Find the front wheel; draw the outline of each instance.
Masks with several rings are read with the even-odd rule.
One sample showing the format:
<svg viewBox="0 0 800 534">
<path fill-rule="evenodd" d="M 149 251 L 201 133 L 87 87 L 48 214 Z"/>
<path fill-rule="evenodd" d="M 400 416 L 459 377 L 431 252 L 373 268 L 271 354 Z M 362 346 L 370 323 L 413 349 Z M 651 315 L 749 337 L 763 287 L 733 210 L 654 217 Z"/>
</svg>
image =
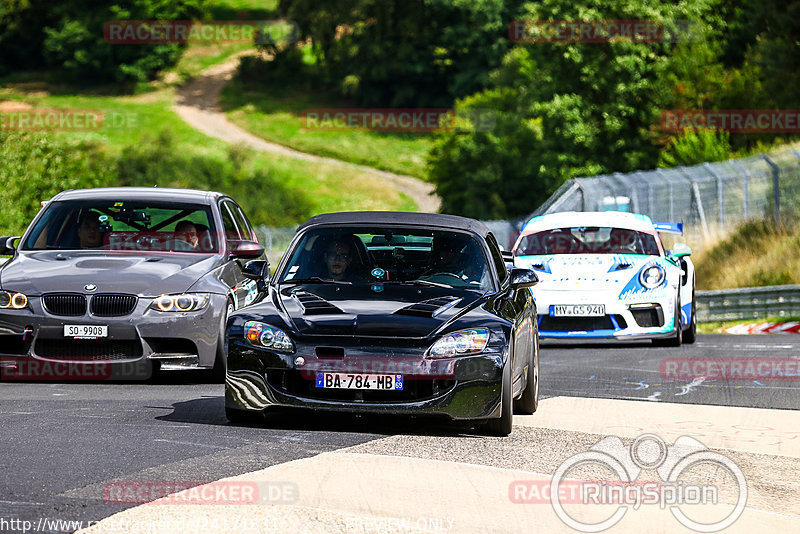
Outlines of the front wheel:
<svg viewBox="0 0 800 534">
<path fill-rule="evenodd" d="M 675 327 L 675 332 L 671 337 L 664 339 L 659 339 L 653 340 L 653 344 L 657 346 L 672 347 L 677 347 L 681 346 L 683 338 L 683 329 L 680 299 L 679 294 L 676 298 L 676 302 L 674 320 L 676 328 Z"/>
<path fill-rule="evenodd" d="M 501 417 L 491 420 L 485 424 L 485 429 L 488 434 L 498 436 L 506 436 L 510 434 L 512 430 L 513 420 L 513 406 L 511 376 L 511 359 L 510 356 L 503 370 L 501 401 Z"/>
<path fill-rule="evenodd" d="M 539 384 L 538 371 L 538 353 L 539 349 L 538 342 L 538 332 L 534 341 L 534 351 L 529 363 L 527 371 L 526 387 L 518 401 L 514 401 L 514 408 L 515 412 L 526 415 L 534 414 L 538 407 L 538 389 Z"/>
<path fill-rule="evenodd" d="M 255 424 L 264 421 L 264 416 L 262 412 L 256 412 L 233 409 L 226 406 L 225 409 L 225 414 L 228 421 L 234 424 Z"/>
<path fill-rule="evenodd" d="M 691 304 L 690 325 L 688 329 L 684 333 L 683 338 L 683 342 L 687 344 L 693 344 L 696 340 L 697 325 L 696 308 L 695 292 L 693 287 Z"/>
<path fill-rule="evenodd" d="M 229 299 L 226 304 L 225 312 L 222 317 L 221 321 L 217 347 L 214 365 L 211 372 L 212 380 L 216 383 L 224 383 L 226 377 L 227 363 L 227 356 L 225 352 L 225 331 L 228 317 L 234 310 L 234 305 Z"/>
</svg>

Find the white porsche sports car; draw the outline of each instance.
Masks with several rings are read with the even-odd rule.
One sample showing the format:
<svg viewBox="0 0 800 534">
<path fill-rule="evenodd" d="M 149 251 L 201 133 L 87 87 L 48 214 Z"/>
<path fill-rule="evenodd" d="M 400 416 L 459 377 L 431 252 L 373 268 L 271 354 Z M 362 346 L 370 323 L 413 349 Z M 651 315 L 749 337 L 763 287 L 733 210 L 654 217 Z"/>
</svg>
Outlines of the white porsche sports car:
<svg viewBox="0 0 800 534">
<path fill-rule="evenodd" d="M 682 243 L 676 243 L 671 251 L 665 250 L 658 232 L 682 233 L 682 224 L 654 223 L 645 215 L 609 211 L 605 212 L 564 212 L 535 217 L 526 223 L 513 249 L 515 266 L 533 269 L 541 280 L 533 289 L 539 316 L 539 331 L 542 338 L 611 338 L 623 340 L 651 339 L 657 344 L 673 346 L 696 341 L 695 279 L 690 247 Z"/>
</svg>

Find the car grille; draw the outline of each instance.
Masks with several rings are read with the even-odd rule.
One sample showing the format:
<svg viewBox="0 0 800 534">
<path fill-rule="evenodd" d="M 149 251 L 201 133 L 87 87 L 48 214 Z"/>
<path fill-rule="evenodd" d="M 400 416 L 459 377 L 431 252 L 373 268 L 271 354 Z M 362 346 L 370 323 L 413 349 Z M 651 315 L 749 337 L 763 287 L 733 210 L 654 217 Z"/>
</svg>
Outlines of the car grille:
<svg viewBox="0 0 800 534">
<path fill-rule="evenodd" d="M 267 372 L 267 379 L 271 386 L 287 394 L 311 399 L 347 402 L 387 403 L 410 402 L 420 401 L 437 397 L 452 389 L 455 384 L 455 380 L 413 380 L 409 379 L 404 381 L 404 389 L 400 391 L 381 391 L 359 390 L 325 389 L 315 387 L 314 380 L 303 378 L 298 371 L 280 371 L 275 370 Z"/>
<path fill-rule="evenodd" d="M 656 305 L 650 308 L 636 309 L 631 309 L 631 313 L 636 323 L 641 327 L 660 327 L 664 325 L 664 317 L 662 309 L 660 305 Z"/>
<path fill-rule="evenodd" d="M 137 297 L 132 295 L 112 294 L 99 294 L 92 297 L 91 304 L 91 313 L 96 316 L 105 317 L 124 316 L 129 314 L 134 310 L 137 301 Z"/>
<path fill-rule="evenodd" d="M 63 293 L 61 294 L 47 294 L 42 297 L 43 304 L 46 310 L 53 315 L 66 316 L 81 316 L 85 314 L 86 310 L 86 300 L 84 295 L 76 294 Z"/>
<path fill-rule="evenodd" d="M 37 356 L 50 359 L 84 361 L 108 361 L 138 359 L 142 354 L 141 343 L 137 340 L 84 340 L 62 339 L 38 339 L 35 344 L 34 351 Z"/>
<path fill-rule="evenodd" d="M 604 330 L 615 329 L 610 316 L 606 315 L 599 317 L 562 317 L 542 316 L 539 328 L 543 331 L 585 331 Z"/>
</svg>

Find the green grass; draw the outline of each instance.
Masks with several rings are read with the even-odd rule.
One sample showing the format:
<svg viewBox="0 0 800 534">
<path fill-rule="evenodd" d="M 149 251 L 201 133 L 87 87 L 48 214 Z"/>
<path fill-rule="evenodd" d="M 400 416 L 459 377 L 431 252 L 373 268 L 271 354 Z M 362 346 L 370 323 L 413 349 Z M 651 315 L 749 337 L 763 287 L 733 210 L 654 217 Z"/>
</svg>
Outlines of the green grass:
<svg viewBox="0 0 800 534">
<path fill-rule="evenodd" d="M 739 226 L 736 230 L 709 249 L 702 252 L 695 259 L 697 282 L 697 290 L 704 290 L 791 284 L 800 284 L 800 230 L 777 227 L 772 222 L 762 221 L 750 221 Z"/>
<path fill-rule="evenodd" d="M 778 317 L 756 318 L 746 320 L 724 321 L 698 323 L 697 327 L 698 333 L 708 334 L 721 333 L 725 333 L 726 329 L 734 326 L 757 323 L 768 322 L 774 322 L 778 323 L 785 322 L 791 322 L 800 321 L 800 316 L 791 316 L 789 317 Z"/>
<path fill-rule="evenodd" d="M 0 90 L 0 102 L 14 101 L 27 103 L 37 108 L 73 108 L 97 110 L 114 117 L 121 117 L 131 121 L 119 127 L 104 127 L 98 132 L 61 132 L 54 135 L 65 140 L 90 140 L 106 145 L 110 153 L 120 153 L 126 146 L 139 143 L 143 135 L 155 136 L 162 130 L 171 130 L 181 151 L 224 159 L 228 152 L 229 144 L 206 136 L 187 125 L 170 108 L 175 94 L 173 89 L 162 89 L 150 93 L 132 96 L 66 95 L 50 95 L 38 88 L 35 92 L 27 93 L 7 88 Z M 252 159 L 253 168 L 263 169 L 279 177 L 289 186 L 305 192 L 314 214 L 332 211 L 363 210 L 391 210 L 416 211 L 416 205 L 410 198 L 367 173 L 336 165 L 317 163 L 264 153 L 255 153 Z"/>
<path fill-rule="evenodd" d="M 425 179 L 425 158 L 432 144 L 432 135 L 425 133 L 405 133 L 362 131 L 304 131 L 305 123 L 301 113 L 308 109 L 356 107 L 330 94 L 308 88 L 299 88 L 290 84 L 271 83 L 267 85 L 256 83 L 246 83 L 236 78 L 223 91 L 221 102 L 230 120 L 249 132 L 266 140 L 290 147 L 297 150 Z"/>
</svg>

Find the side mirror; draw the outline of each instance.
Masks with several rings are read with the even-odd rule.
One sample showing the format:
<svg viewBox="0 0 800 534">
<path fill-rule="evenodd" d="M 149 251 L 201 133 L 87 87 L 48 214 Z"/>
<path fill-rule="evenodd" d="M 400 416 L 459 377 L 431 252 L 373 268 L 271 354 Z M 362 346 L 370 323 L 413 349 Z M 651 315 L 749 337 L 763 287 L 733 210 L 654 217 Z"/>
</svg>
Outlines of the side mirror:
<svg viewBox="0 0 800 534">
<path fill-rule="evenodd" d="M 244 276 L 249 279 L 256 280 L 261 280 L 268 281 L 270 277 L 270 263 L 266 260 L 251 260 L 245 264 L 242 270 Z"/>
<path fill-rule="evenodd" d="M 265 250 L 262 245 L 254 241 L 241 240 L 243 241 L 229 241 L 229 244 L 231 255 L 236 258 L 249 259 L 256 259 L 263 255 Z"/>
<path fill-rule="evenodd" d="M 510 286 L 515 289 L 519 289 L 533 286 L 540 282 L 534 270 L 523 268 L 512 268 L 510 276 Z"/>
<path fill-rule="evenodd" d="M 674 258 L 681 258 L 692 254 L 692 250 L 689 246 L 684 243 L 676 243 L 673 248 L 669 255 Z"/>
<path fill-rule="evenodd" d="M 14 245 L 14 241 L 20 238 L 20 236 L 5 236 L 0 238 L 0 255 L 11 255 L 15 254 L 16 248 Z"/>
</svg>

